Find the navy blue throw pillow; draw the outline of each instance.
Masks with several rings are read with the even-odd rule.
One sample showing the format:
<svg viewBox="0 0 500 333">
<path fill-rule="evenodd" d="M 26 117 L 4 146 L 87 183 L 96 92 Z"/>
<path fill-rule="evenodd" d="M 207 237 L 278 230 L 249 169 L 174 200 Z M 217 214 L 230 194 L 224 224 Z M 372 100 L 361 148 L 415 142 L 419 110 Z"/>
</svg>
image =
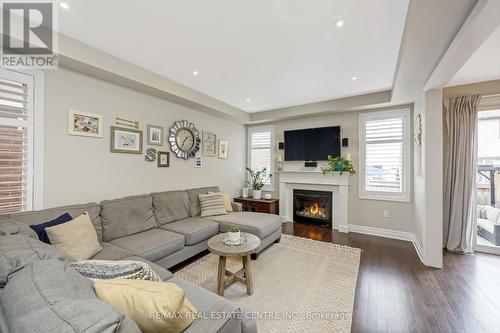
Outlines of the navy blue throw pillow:
<svg viewBox="0 0 500 333">
<path fill-rule="evenodd" d="M 71 221 L 73 219 L 71 215 L 67 213 L 64 214 L 51 221 L 35 225 L 30 225 L 31 228 L 37 233 L 39 240 L 45 243 L 50 244 L 51 244 L 49 239 L 45 230 L 45 228 L 51 227 L 57 225 Z"/>
</svg>

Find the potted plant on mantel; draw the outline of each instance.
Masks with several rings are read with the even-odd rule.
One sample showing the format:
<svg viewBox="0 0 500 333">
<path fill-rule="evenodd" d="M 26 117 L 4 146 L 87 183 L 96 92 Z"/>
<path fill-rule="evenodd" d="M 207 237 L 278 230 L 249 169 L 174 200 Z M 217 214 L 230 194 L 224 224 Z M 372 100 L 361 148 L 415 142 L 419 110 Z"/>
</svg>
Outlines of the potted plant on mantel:
<svg viewBox="0 0 500 333">
<path fill-rule="evenodd" d="M 262 189 L 267 181 L 272 177 L 272 174 L 266 172 L 266 170 L 256 171 L 254 171 L 247 167 L 248 168 L 246 168 L 250 175 L 250 179 L 248 182 L 252 190 L 252 197 L 255 199 L 261 199 L 262 195 Z"/>
<path fill-rule="evenodd" d="M 328 156 L 328 163 L 321 168 L 321 169 L 323 173 L 324 174 L 332 172 L 339 172 L 341 176 L 344 172 L 347 172 L 352 175 L 356 174 L 356 172 L 350 160 L 340 156 L 336 157 Z"/>
</svg>

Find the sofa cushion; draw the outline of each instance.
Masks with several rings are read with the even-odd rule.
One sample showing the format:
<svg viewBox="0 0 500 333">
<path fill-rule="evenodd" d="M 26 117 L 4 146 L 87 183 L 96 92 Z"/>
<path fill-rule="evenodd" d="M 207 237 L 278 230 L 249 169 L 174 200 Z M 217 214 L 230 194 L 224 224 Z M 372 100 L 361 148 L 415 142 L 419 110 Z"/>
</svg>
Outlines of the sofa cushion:
<svg viewBox="0 0 500 333">
<path fill-rule="evenodd" d="M 84 213 L 71 221 L 61 224 L 46 228 L 47 235 L 50 240 L 51 244 L 60 250 L 68 254 L 76 260 L 87 260 L 102 250 L 95 229 L 94 229 L 87 213 Z"/>
<path fill-rule="evenodd" d="M 184 246 L 185 240 L 183 235 L 160 229 L 156 229 L 152 230 L 149 230 L 132 235 L 112 240 L 111 243 L 116 246 L 126 250 L 130 252 L 134 255 L 142 257 L 153 262 L 162 259 L 175 252 L 181 250 Z"/>
<path fill-rule="evenodd" d="M 193 245 L 211 237 L 218 234 L 219 228 L 218 224 L 205 218 L 197 217 L 193 217 L 187 219 L 167 224 L 160 227 L 162 229 L 167 230 L 184 235 L 185 239 L 186 245 Z"/>
<path fill-rule="evenodd" d="M 156 227 L 156 220 L 153 213 L 152 198 L 150 195 L 142 195 L 140 196 L 133 196 L 112 200 L 106 200 L 101 202 L 101 217 L 103 228 L 103 240 L 108 241 L 148 230 Z"/>
<path fill-rule="evenodd" d="M 187 194 L 188 194 L 189 202 L 190 213 L 192 217 L 200 215 L 201 210 L 200 207 L 199 198 L 199 194 L 206 194 L 209 192 L 220 192 L 220 191 L 219 187 L 215 186 L 216 187 L 207 187 L 191 189 L 186 190 Z"/>
<path fill-rule="evenodd" d="M 497 222 L 499 220 L 500 216 L 500 209 L 494 207 L 488 206 L 484 208 L 484 214 L 485 218 L 493 222 Z"/>
<path fill-rule="evenodd" d="M 190 217 L 189 203 L 188 194 L 184 191 L 166 191 L 168 192 L 154 193 L 151 194 L 153 201 L 153 207 L 155 216 L 158 223 L 160 225 L 184 219 Z"/>
<path fill-rule="evenodd" d="M 262 239 L 266 237 L 278 229 L 282 227 L 282 220 L 280 216 L 272 214 L 248 212 L 233 212 L 226 215 L 214 216 L 207 218 L 218 223 L 220 232 L 227 232 L 227 229 L 231 226 L 236 226 L 240 227 L 241 231 L 250 233 L 255 235 Z"/>
<path fill-rule="evenodd" d="M 478 218 L 477 221 L 477 226 L 492 234 L 494 234 L 494 227 L 495 223 L 487 219 Z"/>
<path fill-rule="evenodd" d="M 212 332 L 258 332 L 255 326 L 255 320 L 252 321 L 254 325 L 246 331 L 242 331 L 243 325 L 242 320 L 246 320 L 243 316 L 239 316 L 243 313 L 240 306 L 201 287 L 175 277 L 171 281 L 175 283 L 182 288 L 186 296 L 197 310 L 201 313 L 208 314 L 208 316 L 201 316 L 194 321 L 183 333 Z M 218 316 L 221 312 L 225 316 Z"/>
<path fill-rule="evenodd" d="M 22 234 L 14 234 L 16 235 L 2 236 L 0 238 L 0 287 L 4 286 L 14 274 L 20 271 L 28 264 L 44 260 L 55 259 L 68 262 L 72 262 L 73 260 L 70 256 L 52 246 L 33 238 L 28 237 Z"/>
<path fill-rule="evenodd" d="M 90 259 L 94 260 L 117 260 L 124 259 L 133 255 L 132 253 L 107 242 L 102 242 L 101 244 L 102 250 L 95 255 Z"/>
<path fill-rule="evenodd" d="M 87 203 L 89 204 L 84 204 L 58 207 L 37 211 L 29 211 L 12 214 L 8 218 L 15 223 L 21 223 L 25 224 L 32 234 L 26 236 L 36 235 L 36 233 L 28 227 L 31 225 L 53 220 L 58 217 L 66 213 L 70 214 L 72 217 L 76 217 L 88 211 L 89 216 L 98 236 L 100 242 L 102 239 L 102 229 L 100 215 L 101 207 L 96 203 Z M 21 234 L 25 232 L 20 229 Z"/>
<path fill-rule="evenodd" d="M 4 236 L 18 234 L 22 234 L 28 237 L 34 238 L 35 239 L 39 239 L 35 231 L 26 224 L 19 222 L 13 220 L 7 216 L 2 216 L 0 219 L 0 236 Z"/>
<path fill-rule="evenodd" d="M 92 282 L 79 274 L 66 263 L 58 260 L 46 260 L 48 261 L 31 263 L 11 279 L 0 295 L 0 306 L 11 332 L 58 332 L 63 333 L 86 332 L 90 333 L 107 332 L 111 333 L 116 331 L 124 317 L 120 312 L 96 297 Z"/>
</svg>

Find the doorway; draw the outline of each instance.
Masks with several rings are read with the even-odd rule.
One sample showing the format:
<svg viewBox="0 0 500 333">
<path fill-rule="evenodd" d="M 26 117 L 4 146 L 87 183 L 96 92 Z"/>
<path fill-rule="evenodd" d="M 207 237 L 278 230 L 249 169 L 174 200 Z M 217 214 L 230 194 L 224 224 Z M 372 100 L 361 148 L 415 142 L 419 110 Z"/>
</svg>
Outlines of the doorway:
<svg viewBox="0 0 500 333">
<path fill-rule="evenodd" d="M 500 255 L 500 109 L 496 110 L 479 111 L 478 124 L 478 174 L 476 180 L 478 210 L 477 214 L 476 251 L 490 253 Z"/>
</svg>

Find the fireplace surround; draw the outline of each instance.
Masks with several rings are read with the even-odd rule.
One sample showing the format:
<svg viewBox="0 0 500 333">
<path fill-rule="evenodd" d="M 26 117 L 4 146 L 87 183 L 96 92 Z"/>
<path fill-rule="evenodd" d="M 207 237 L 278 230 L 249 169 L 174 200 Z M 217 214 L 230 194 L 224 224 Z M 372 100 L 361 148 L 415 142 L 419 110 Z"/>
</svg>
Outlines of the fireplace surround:
<svg viewBox="0 0 500 333">
<path fill-rule="evenodd" d="M 348 198 L 349 174 L 345 173 L 341 174 L 336 172 L 324 174 L 321 170 L 317 170 L 311 171 L 307 170 L 290 170 L 287 168 L 279 173 L 280 198 L 279 202 L 280 206 L 280 214 L 284 221 L 294 221 L 294 209 L 293 190 L 300 190 L 323 191 L 332 193 L 331 211 L 332 221 L 331 228 L 342 232 L 349 233 L 348 216 Z"/>
<path fill-rule="evenodd" d="M 301 222 L 313 224 L 325 225 L 332 226 L 332 192 L 324 191 L 307 190 L 299 189 L 293 189 L 293 220 L 297 222 Z"/>
</svg>

